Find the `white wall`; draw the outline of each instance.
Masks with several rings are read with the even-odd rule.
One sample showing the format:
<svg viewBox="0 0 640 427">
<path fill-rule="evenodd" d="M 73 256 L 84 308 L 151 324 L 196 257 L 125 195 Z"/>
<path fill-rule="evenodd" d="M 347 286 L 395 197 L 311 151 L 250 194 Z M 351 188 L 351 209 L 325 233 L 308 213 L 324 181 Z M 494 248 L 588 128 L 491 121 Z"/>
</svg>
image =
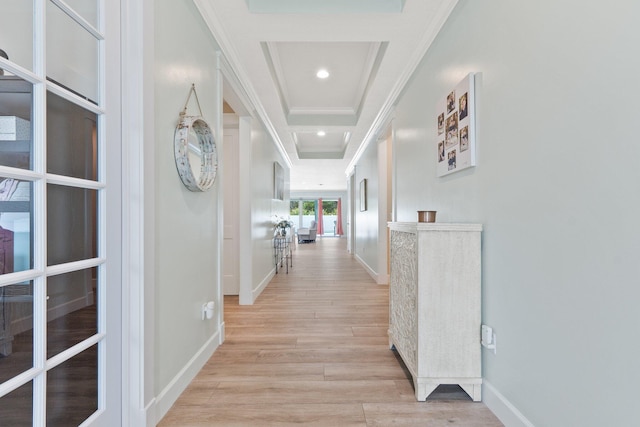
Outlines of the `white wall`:
<svg viewBox="0 0 640 427">
<path fill-rule="evenodd" d="M 26 2 L 22 0 L 3 0 L 2 5 L 3 13 L 0 14 L 0 49 L 4 50 L 7 54 L 10 60 L 23 67 L 32 70 L 33 66 L 33 2 Z M 12 11 L 8 14 L 6 11 Z"/>
<path fill-rule="evenodd" d="M 213 349 L 214 337 L 220 332 L 214 320 L 202 321 L 200 311 L 202 303 L 212 300 L 220 307 L 216 285 L 217 243 L 221 230 L 217 229 L 219 179 L 208 192 L 191 192 L 182 184 L 176 170 L 173 148 L 174 131 L 192 83 L 195 84 L 204 117 L 213 129 L 220 111 L 215 102 L 217 98 L 216 61 L 215 53 L 217 46 L 192 2 L 179 2 L 163 0 L 155 2 L 155 179 L 155 292 L 156 296 L 155 375 L 155 394 L 158 398 L 159 418 L 197 368 Z M 187 114 L 192 115 L 199 113 L 193 96 Z"/>
<path fill-rule="evenodd" d="M 355 246 L 353 252 L 357 260 L 362 263 L 372 277 L 376 277 L 379 269 L 378 249 L 379 241 L 379 214 L 378 209 L 379 187 L 378 160 L 378 147 L 376 143 L 370 143 L 355 166 Z M 366 178 L 367 207 L 366 211 L 361 211 L 361 181 Z"/>
<path fill-rule="evenodd" d="M 273 238 L 274 226 L 272 222 L 272 215 L 289 216 L 289 183 L 290 171 L 276 147 L 272 139 L 258 120 L 253 120 L 251 137 L 252 151 L 252 166 L 251 170 L 252 188 L 252 208 L 253 275 L 252 284 L 254 301 L 275 274 L 273 248 Z M 281 201 L 273 199 L 274 161 L 278 161 L 285 171 L 285 200 Z"/>
<path fill-rule="evenodd" d="M 357 162 L 352 176 L 354 188 L 353 198 L 355 222 L 353 244 L 355 248 L 349 248 L 356 258 L 378 284 L 389 284 L 388 259 L 388 236 L 387 223 L 391 218 L 391 181 L 389 171 L 391 167 L 391 137 L 380 139 L 370 142 Z M 366 211 L 361 211 L 361 188 L 363 179 L 366 179 Z"/>
<path fill-rule="evenodd" d="M 491 387 L 505 398 L 493 408 L 509 403 L 535 426 L 627 426 L 637 424 L 635 393 L 640 374 L 640 329 L 638 325 L 640 229 L 640 175 L 636 164 L 640 151 L 635 123 L 640 114 L 640 59 L 638 55 L 640 3 L 632 0 L 608 2 L 604 8 L 600 2 L 566 1 L 515 2 L 500 0 L 488 2 L 461 0 L 405 89 L 396 110 L 395 132 L 398 221 L 416 221 L 416 209 L 437 209 L 439 222 L 483 222 L 483 322 L 493 326 L 497 335 L 497 355 L 484 351 L 484 377 Z M 478 144 L 477 167 L 441 178 L 436 178 L 436 102 L 470 71 L 481 72 L 478 87 Z"/>
</svg>

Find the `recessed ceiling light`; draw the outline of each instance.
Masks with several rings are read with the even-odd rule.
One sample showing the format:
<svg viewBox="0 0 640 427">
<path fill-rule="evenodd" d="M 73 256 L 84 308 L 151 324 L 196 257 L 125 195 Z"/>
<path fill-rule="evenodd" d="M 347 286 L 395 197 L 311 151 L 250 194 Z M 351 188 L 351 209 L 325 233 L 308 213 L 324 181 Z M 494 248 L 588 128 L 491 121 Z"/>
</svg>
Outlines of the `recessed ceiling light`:
<svg viewBox="0 0 640 427">
<path fill-rule="evenodd" d="M 326 135 L 326 132 L 321 130 L 322 131 L 318 131 L 317 133 L 317 137 L 318 136 L 322 137 Z"/>
<path fill-rule="evenodd" d="M 329 72 L 325 69 L 321 69 L 317 72 L 316 76 L 321 79 L 325 79 L 329 77 Z"/>
</svg>

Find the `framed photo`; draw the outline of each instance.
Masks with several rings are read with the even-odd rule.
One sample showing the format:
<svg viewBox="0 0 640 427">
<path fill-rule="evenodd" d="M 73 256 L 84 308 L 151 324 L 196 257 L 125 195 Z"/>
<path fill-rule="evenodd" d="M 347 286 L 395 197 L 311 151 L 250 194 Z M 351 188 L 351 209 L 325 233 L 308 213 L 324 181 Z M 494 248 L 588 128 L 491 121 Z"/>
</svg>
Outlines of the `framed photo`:
<svg viewBox="0 0 640 427">
<path fill-rule="evenodd" d="M 360 183 L 360 211 L 366 211 L 367 209 L 367 181 L 366 179 L 362 179 Z"/>
<path fill-rule="evenodd" d="M 273 198 L 277 200 L 284 200 L 284 170 L 282 166 L 276 161 L 274 164 L 274 193 Z"/>
<path fill-rule="evenodd" d="M 441 177 L 476 165 L 475 154 L 475 116 L 474 73 L 470 73 L 450 91 L 442 96 L 438 102 L 436 112 L 438 125 L 437 129 L 435 149 L 437 150 L 437 176 Z"/>
<path fill-rule="evenodd" d="M 456 106 L 455 103 L 455 91 L 454 89 L 447 97 L 447 109 L 446 113 L 449 114 L 454 111 Z"/>
<path fill-rule="evenodd" d="M 446 120 L 446 127 L 445 144 L 448 149 L 454 146 L 458 143 L 458 117 L 457 112 L 452 113 Z"/>
<path fill-rule="evenodd" d="M 445 157 L 445 145 L 444 141 L 442 141 L 438 143 L 438 162 L 440 162 L 444 161 Z"/>
</svg>

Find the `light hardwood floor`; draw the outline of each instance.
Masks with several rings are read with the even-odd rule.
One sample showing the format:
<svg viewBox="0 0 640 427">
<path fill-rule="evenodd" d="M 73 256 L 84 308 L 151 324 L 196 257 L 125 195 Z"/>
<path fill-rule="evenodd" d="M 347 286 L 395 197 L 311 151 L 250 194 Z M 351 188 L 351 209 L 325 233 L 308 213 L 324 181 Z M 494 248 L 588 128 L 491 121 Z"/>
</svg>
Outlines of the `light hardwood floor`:
<svg viewBox="0 0 640 427">
<path fill-rule="evenodd" d="M 410 378 L 402 362 L 388 346 L 388 286 L 376 284 L 361 266 L 346 252 L 346 239 L 324 238 L 314 243 L 297 245 L 288 275 L 283 270 L 274 278 L 253 306 L 239 306 L 237 297 L 225 297 L 226 339 L 158 426 L 286 426 L 290 425 L 321 426 L 503 426 L 484 404 L 472 402 L 457 386 L 442 386 L 424 402 L 416 402 Z"/>
</svg>

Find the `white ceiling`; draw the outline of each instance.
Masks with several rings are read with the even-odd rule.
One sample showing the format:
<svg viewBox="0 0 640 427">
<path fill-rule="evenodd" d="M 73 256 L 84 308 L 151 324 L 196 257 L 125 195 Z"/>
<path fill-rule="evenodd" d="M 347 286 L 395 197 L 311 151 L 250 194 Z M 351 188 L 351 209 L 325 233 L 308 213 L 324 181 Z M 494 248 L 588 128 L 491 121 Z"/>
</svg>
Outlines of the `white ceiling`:
<svg viewBox="0 0 640 427">
<path fill-rule="evenodd" d="M 291 191 L 347 189 L 346 173 L 364 143 L 375 139 L 403 86 L 458 0 L 194 0 L 235 73 L 262 116 L 291 163 Z M 320 68 L 328 70 L 331 75 L 325 79 L 316 78 L 316 73 Z M 225 98 L 233 107 L 233 101 L 225 93 Z M 317 131 L 325 131 L 325 136 L 319 136 Z"/>
</svg>

